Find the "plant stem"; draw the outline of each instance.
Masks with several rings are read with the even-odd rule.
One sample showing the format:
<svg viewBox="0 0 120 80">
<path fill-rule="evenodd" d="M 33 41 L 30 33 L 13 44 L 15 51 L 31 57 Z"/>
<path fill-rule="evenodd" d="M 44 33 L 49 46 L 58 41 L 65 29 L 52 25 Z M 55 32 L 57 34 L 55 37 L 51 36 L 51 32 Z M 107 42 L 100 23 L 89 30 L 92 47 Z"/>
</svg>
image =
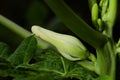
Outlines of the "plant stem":
<svg viewBox="0 0 120 80">
<path fill-rule="evenodd" d="M 110 53 L 111 61 L 111 67 L 110 76 L 112 76 L 112 79 L 115 80 L 116 76 L 115 77 L 116 73 L 116 58 L 115 49 L 115 45 L 112 40 L 111 42 L 110 40 L 110 43 L 108 43 L 108 48 Z"/>
<path fill-rule="evenodd" d="M 61 57 L 62 65 L 63 63 L 64 72 L 63 76 L 67 74 L 66 65 L 64 61 L 63 57 Z"/>
<path fill-rule="evenodd" d="M 0 24 L 4 26 L 12 31 L 23 38 L 25 38 L 31 35 L 32 35 L 32 33 L 25 29 L 20 26 L 12 21 L 1 15 L 0 16 Z M 40 39 L 36 38 L 38 43 L 38 47 L 44 49 L 48 48 L 48 47 L 51 45 L 47 43 Z"/>
<path fill-rule="evenodd" d="M 107 75 L 111 77 L 111 80 L 115 80 L 116 65 L 116 57 L 114 45 L 112 41 L 110 39 L 109 42 L 106 43 L 105 46 L 100 49 L 97 49 L 97 57 L 98 63 L 97 61 L 100 73 L 100 75 Z"/>
<path fill-rule="evenodd" d="M 98 32 L 93 29 L 78 16 L 65 4 L 64 0 L 45 0 L 45 1 L 48 5 L 54 12 L 63 22 L 68 28 L 72 31 L 79 37 L 95 48 L 101 47 L 102 46 L 107 42 L 107 37 Z"/>
<path fill-rule="evenodd" d="M 1 24 L 9 29 L 22 37 L 25 38 L 30 35 L 32 34 L 28 31 L 24 29 L 20 26 L 13 22 L 1 15 L 0 16 L 0 24 Z"/>
</svg>

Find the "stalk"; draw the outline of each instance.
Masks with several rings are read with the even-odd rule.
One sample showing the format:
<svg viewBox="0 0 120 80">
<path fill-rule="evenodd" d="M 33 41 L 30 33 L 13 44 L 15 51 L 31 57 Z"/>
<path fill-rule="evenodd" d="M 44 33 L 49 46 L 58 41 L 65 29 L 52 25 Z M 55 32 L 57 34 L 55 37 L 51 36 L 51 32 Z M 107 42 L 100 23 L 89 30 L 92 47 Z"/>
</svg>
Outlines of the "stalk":
<svg viewBox="0 0 120 80">
<path fill-rule="evenodd" d="M 116 73 L 115 75 L 116 69 L 116 59 L 115 48 L 113 47 L 115 47 L 112 41 L 110 39 L 109 42 L 106 43 L 104 47 L 97 49 L 97 66 L 99 70 L 97 71 L 99 71 L 99 75 L 101 76 L 105 75 L 110 76 L 111 80 L 115 80 L 115 77 Z"/>
<path fill-rule="evenodd" d="M 23 38 L 25 38 L 31 35 L 32 35 L 32 33 L 25 29 L 20 26 L 12 21 L 1 15 L 0 16 L 0 24 L 7 28 L 18 35 L 19 36 Z M 50 45 L 42 40 L 37 38 L 36 38 L 38 42 L 38 47 L 42 49 L 45 49 L 49 47 Z"/>
<path fill-rule="evenodd" d="M 15 33 L 20 36 L 24 38 L 29 37 L 27 36 L 31 35 L 31 33 L 20 26 L 10 20 L 5 17 L 1 15 L 0 16 L 0 24 L 1 24 Z"/>
<path fill-rule="evenodd" d="M 108 42 L 105 46 L 103 55 L 106 56 L 104 54 L 110 53 L 108 54 L 109 56 L 109 60 L 108 58 L 107 60 L 105 56 L 106 61 L 106 62 L 109 61 L 110 61 L 110 65 L 107 66 L 107 67 L 110 71 L 109 70 L 109 75 L 110 75 L 112 80 L 115 80 L 115 77 L 116 73 L 115 75 L 116 69 L 116 57 L 115 50 L 115 46 L 112 35 L 113 33 L 112 34 L 113 30 L 113 27 L 115 22 L 117 11 L 117 0 L 109 0 L 109 5 L 107 11 L 102 17 L 102 18 L 106 25 L 105 28 L 106 26 L 105 31 L 105 33 L 103 33 L 109 37 L 109 41 Z"/>
</svg>

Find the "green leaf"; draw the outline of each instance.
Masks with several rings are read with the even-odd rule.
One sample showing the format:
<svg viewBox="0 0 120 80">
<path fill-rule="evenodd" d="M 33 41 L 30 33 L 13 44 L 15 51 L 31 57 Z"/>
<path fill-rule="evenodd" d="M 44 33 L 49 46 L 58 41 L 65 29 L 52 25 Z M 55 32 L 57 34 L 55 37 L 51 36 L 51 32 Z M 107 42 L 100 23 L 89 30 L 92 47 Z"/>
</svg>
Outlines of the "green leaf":
<svg viewBox="0 0 120 80">
<path fill-rule="evenodd" d="M 58 75 L 63 75 L 64 73 L 63 64 L 61 60 L 61 57 L 57 54 L 55 52 L 48 50 L 50 51 L 46 51 L 44 54 L 44 52 L 40 54 L 37 55 L 37 56 L 39 59 L 40 60 L 36 63 L 31 65 L 31 67 L 32 67 L 40 71 L 47 72 L 52 72 L 53 74 L 54 76 L 54 74 L 60 76 Z"/>
<path fill-rule="evenodd" d="M 27 37 L 18 47 L 15 51 L 8 59 L 12 64 L 17 65 L 22 64 L 25 63 L 23 64 L 28 64 L 29 62 L 32 58 L 35 52 L 36 48 L 37 41 L 36 40 L 34 36 L 29 36 L 31 37 Z"/>
<path fill-rule="evenodd" d="M 13 78 L 13 80 L 49 80 L 47 79 L 52 80 L 68 80 L 75 79 L 86 80 L 90 80 L 96 77 L 97 77 L 95 73 L 91 72 L 77 64 L 75 63 L 77 62 L 72 62 L 66 59 L 65 59 L 62 57 L 57 53 L 51 50 L 43 50 L 37 53 L 36 54 L 33 59 L 35 59 L 35 63 L 29 64 L 20 64 L 17 66 L 16 67 L 10 64 L 11 63 L 6 60 L 1 58 L 0 59 L 0 63 L 2 63 L 7 64 L 4 67 L 4 68 L 0 68 L 0 76 L 5 77 L 9 76 Z M 20 60 L 20 57 L 19 58 Z M 1 67 L 1 64 L 0 66 Z"/>
<path fill-rule="evenodd" d="M 0 57 L 2 57 L 7 58 L 9 55 L 9 49 L 8 45 L 2 42 L 0 42 Z"/>
<path fill-rule="evenodd" d="M 6 76 L 11 76 L 11 72 L 13 71 L 14 66 L 12 65 L 11 64 L 7 59 L 10 54 L 9 53 L 9 48 L 7 44 L 2 42 L 0 42 L 0 79 L 6 79 L 8 77 Z"/>
<path fill-rule="evenodd" d="M 11 63 L 4 58 L 0 57 L 0 76 L 4 77 L 11 76 L 11 71 L 12 73 L 14 67 L 15 66 L 11 65 Z"/>
<path fill-rule="evenodd" d="M 41 72 L 45 75 L 47 76 L 49 74 L 51 76 L 55 79 L 52 80 L 60 80 L 68 78 L 72 78 L 70 79 L 74 78 L 84 80 L 89 80 L 96 76 L 96 74 L 90 71 L 89 71 L 86 69 L 82 67 L 75 62 L 71 62 L 71 61 L 65 59 L 55 52 L 50 50 L 49 50 L 45 52 L 43 52 L 40 54 L 36 55 L 37 57 L 38 62 L 33 64 L 31 64 L 31 68 L 37 71 Z M 46 74 L 47 72 L 48 74 Z"/>
</svg>

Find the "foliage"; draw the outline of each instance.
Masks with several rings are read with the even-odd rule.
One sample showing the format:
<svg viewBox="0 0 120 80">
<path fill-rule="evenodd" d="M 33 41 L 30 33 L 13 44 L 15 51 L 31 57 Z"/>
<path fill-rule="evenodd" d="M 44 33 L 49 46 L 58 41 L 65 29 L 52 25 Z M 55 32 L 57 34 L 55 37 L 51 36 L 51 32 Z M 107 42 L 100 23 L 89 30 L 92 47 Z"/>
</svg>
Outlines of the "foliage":
<svg viewBox="0 0 120 80">
<path fill-rule="evenodd" d="M 74 78 L 84 80 L 90 80 L 98 76 L 95 73 L 88 70 L 84 68 L 77 64 L 75 63 L 77 62 L 72 62 L 60 56 L 58 52 L 57 54 L 55 51 L 47 49 L 48 50 L 41 50 L 37 51 L 36 48 L 36 44 L 37 46 L 36 40 L 34 36 L 29 36 L 31 37 L 27 37 L 18 47 L 15 51 L 8 56 L 7 54 L 9 54 L 7 45 L 5 43 L 1 43 L 0 46 L 1 53 L 0 54 L 0 74 L 1 78 L 8 77 L 12 77 L 13 80 L 39 80 L 37 79 L 44 80 L 48 80 L 48 77 L 51 80 L 57 80 L 72 79 Z M 3 57 L 6 56 L 8 57 Z"/>
</svg>

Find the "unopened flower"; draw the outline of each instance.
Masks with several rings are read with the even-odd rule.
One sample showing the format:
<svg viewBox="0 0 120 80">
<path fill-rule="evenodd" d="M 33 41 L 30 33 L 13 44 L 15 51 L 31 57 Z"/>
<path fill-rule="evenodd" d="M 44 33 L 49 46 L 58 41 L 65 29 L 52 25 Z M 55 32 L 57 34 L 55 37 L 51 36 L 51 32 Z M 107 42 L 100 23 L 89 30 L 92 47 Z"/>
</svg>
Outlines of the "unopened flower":
<svg viewBox="0 0 120 80">
<path fill-rule="evenodd" d="M 32 26 L 32 32 L 37 36 L 46 41 L 50 43 L 54 46 L 55 46 L 57 50 L 61 53 L 61 55 L 68 59 L 73 61 L 77 60 L 81 60 L 85 59 L 89 56 L 89 52 L 88 54 L 87 50 L 81 42 L 76 38 L 72 36 L 58 33 L 45 29 L 39 26 Z"/>
</svg>

